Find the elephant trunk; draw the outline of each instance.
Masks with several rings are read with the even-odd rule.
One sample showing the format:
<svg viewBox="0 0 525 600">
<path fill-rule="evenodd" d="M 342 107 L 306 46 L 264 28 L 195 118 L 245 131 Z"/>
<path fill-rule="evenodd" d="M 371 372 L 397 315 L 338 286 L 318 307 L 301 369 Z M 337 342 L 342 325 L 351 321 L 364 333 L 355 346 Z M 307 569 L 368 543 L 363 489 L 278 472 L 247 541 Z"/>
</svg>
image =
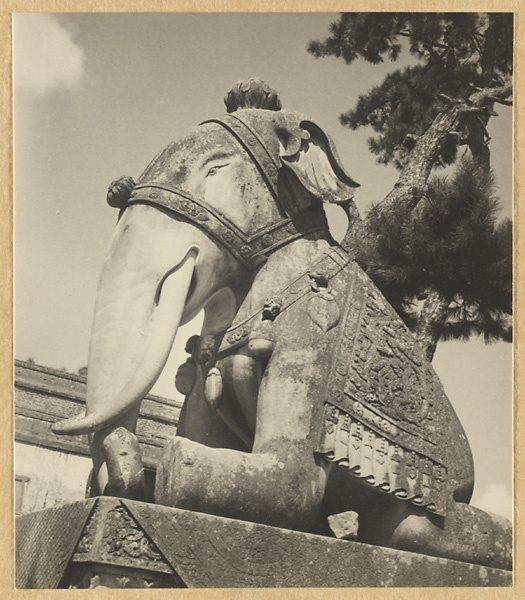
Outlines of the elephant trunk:
<svg viewBox="0 0 525 600">
<path fill-rule="evenodd" d="M 108 257 L 100 278 L 90 343 L 88 369 L 87 414 L 53 424 L 54 433 L 72 435 L 98 431 L 114 423 L 139 404 L 158 378 L 168 358 L 189 294 L 198 252 L 184 232 L 184 224 L 147 205 L 134 205 L 126 210 L 116 229 Z"/>
</svg>

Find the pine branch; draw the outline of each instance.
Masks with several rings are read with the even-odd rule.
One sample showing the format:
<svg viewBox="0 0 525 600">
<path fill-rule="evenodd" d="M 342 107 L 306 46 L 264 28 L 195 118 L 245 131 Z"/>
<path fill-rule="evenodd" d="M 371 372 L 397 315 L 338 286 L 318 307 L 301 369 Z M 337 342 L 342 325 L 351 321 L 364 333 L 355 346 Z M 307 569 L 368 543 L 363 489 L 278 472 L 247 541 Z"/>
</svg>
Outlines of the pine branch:
<svg viewBox="0 0 525 600">
<path fill-rule="evenodd" d="M 473 93 L 468 100 L 474 106 L 482 106 L 488 102 L 499 102 L 503 104 L 506 100 L 513 92 L 513 82 L 509 77 L 509 80 L 503 85 L 496 87 L 487 87 Z"/>
<path fill-rule="evenodd" d="M 513 106 L 513 102 L 512 100 L 508 100 L 494 96 L 491 95 L 486 98 L 493 102 L 508 106 Z"/>
<path fill-rule="evenodd" d="M 449 51 L 453 49 L 448 45 L 436 41 L 434 40 L 432 41 L 428 40 L 430 41 L 425 41 L 424 43 L 430 46 L 443 49 L 446 51 Z M 397 34 L 403 37 L 411 38 L 413 37 L 413 33 L 409 30 L 410 31 L 398 31 Z M 423 42 L 423 40 L 416 40 L 419 42 Z"/>
<path fill-rule="evenodd" d="M 511 94 L 513 89 L 512 81 L 508 81 L 505 85 L 477 90 L 465 102 L 457 101 L 444 94 L 440 94 L 440 98 L 446 101 L 448 106 L 436 116 L 429 128 L 419 137 L 406 158 L 398 180 L 394 188 L 382 203 L 378 204 L 376 210 L 385 210 L 394 202 L 403 201 L 414 208 L 423 196 L 432 169 L 439 159 L 439 153 L 445 143 L 446 137 L 456 130 L 459 120 L 469 114 L 476 115 L 483 114 L 487 121 L 491 114 L 491 109 L 485 105 L 494 97 L 503 100 Z M 484 131 L 486 131 L 486 123 L 482 123 Z"/>
</svg>

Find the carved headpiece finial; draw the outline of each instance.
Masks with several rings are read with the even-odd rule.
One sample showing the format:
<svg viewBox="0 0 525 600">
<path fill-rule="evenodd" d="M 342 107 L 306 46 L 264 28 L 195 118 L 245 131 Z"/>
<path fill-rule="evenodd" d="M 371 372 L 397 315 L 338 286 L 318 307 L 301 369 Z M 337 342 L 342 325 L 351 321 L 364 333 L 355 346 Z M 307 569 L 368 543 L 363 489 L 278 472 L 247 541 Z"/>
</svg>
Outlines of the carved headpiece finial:
<svg viewBox="0 0 525 600">
<path fill-rule="evenodd" d="M 257 108 L 277 111 L 281 109 L 281 102 L 276 91 L 271 88 L 267 83 L 258 78 L 252 78 L 246 81 L 239 81 L 233 86 L 224 99 L 228 114 L 242 108 Z"/>
</svg>

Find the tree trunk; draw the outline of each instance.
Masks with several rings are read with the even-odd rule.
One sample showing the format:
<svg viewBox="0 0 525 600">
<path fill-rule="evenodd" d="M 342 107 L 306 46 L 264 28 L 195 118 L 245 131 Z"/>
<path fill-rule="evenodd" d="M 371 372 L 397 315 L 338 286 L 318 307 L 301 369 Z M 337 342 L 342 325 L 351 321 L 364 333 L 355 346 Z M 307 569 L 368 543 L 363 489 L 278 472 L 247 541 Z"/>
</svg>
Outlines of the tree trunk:
<svg viewBox="0 0 525 600">
<path fill-rule="evenodd" d="M 480 122 L 485 127 L 490 117 L 494 103 L 511 104 L 507 99 L 512 93 L 513 89 L 512 79 L 502 86 L 495 88 L 484 88 L 475 92 L 466 100 L 455 100 L 442 96 L 443 103 L 449 105 L 436 116 L 433 122 L 428 128 L 417 140 L 412 150 L 408 155 L 404 166 L 394 187 L 384 200 L 372 210 L 386 210 L 398 202 L 406 203 L 410 207 L 415 207 L 424 195 L 429 177 L 444 144 L 450 134 L 460 131 L 465 127 L 466 117 L 472 119 L 477 115 L 481 115 Z M 482 158 L 489 169 L 488 149 Z"/>
<path fill-rule="evenodd" d="M 407 203 L 411 208 L 415 207 L 426 191 L 428 179 L 439 155 L 441 149 L 448 135 L 454 130 L 454 126 L 458 117 L 459 107 L 455 106 L 446 109 L 437 115 L 433 122 L 423 135 L 419 137 L 414 147 L 408 155 L 404 166 L 394 187 L 382 202 L 374 210 L 385 210 L 399 202 Z"/>
<path fill-rule="evenodd" d="M 441 97 L 445 108 L 437 115 L 432 123 L 418 139 L 408 156 L 395 186 L 382 202 L 371 209 L 368 216 L 345 239 L 346 244 L 355 254 L 355 249 L 369 241 L 371 236 L 367 221 L 369 217 L 394 207 L 407 207 L 409 211 L 414 210 L 425 195 L 430 175 L 445 143 L 450 135 L 458 135 L 458 143 L 470 144 L 474 159 L 485 168 L 490 169 L 490 154 L 486 145 L 486 124 L 493 113 L 492 106 L 497 102 L 508 105 L 512 104 L 507 99 L 513 92 L 512 79 L 500 87 L 478 89 L 465 100 L 455 100 L 443 95 Z M 415 334 L 429 361 L 433 358 L 437 344 L 441 336 L 440 327 L 447 317 L 448 303 L 436 290 L 430 290 L 415 329 Z M 461 141 L 462 134 L 466 134 L 465 139 Z M 469 121 L 472 127 L 469 132 Z"/>
<path fill-rule="evenodd" d="M 427 299 L 424 302 L 422 310 L 416 327 L 414 331 L 416 338 L 423 350 L 426 358 L 430 362 L 432 361 L 436 348 L 438 342 L 441 336 L 441 326 L 445 320 L 447 315 L 449 302 L 443 298 L 441 294 L 435 290 L 429 290 Z"/>
</svg>

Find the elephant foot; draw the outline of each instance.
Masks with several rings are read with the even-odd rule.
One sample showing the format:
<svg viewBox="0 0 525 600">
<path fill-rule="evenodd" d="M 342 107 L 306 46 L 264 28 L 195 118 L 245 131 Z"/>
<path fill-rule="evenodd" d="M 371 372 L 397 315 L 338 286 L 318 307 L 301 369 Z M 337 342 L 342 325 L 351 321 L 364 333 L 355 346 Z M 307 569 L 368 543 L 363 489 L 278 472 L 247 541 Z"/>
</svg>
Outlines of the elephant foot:
<svg viewBox="0 0 525 600">
<path fill-rule="evenodd" d="M 136 500 L 145 500 L 145 478 L 139 443 L 135 435 L 123 427 L 119 427 L 113 431 L 105 438 L 102 446 L 106 461 L 108 477 L 108 481 L 103 494 L 107 495 Z"/>
<path fill-rule="evenodd" d="M 155 495 L 157 503 L 169 506 L 308 532 L 315 520 L 321 503 L 326 483 L 326 474 L 324 468 L 318 467 L 312 458 L 308 459 L 293 449 L 282 454 L 250 454 L 223 448 L 211 448 L 181 437 L 175 437 L 169 443 L 157 470 Z"/>
<path fill-rule="evenodd" d="M 512 570 L 512 524 L 508 519 L 488 513 L 466 504 L 451 502 L 444 521 L 421 514 L 413 514 L 406 517 L 393 532 L 390 545 L 396 548 L 441 557 L 508 570 Z"/>
</svg>

